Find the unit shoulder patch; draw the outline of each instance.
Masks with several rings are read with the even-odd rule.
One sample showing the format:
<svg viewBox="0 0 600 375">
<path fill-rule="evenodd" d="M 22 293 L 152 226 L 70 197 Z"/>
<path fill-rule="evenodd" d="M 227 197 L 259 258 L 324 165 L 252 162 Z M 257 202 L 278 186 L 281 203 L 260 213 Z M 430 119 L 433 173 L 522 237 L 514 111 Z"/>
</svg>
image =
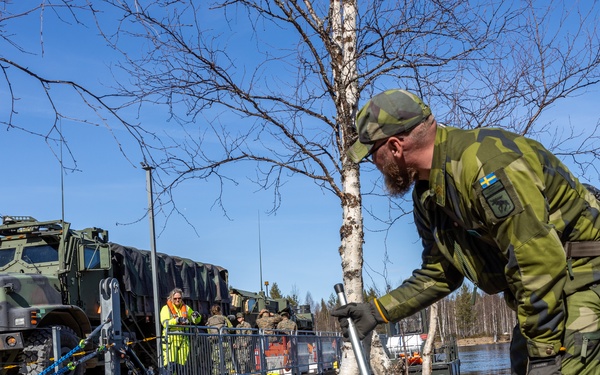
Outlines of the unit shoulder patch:
<svg viewBox="0 0 600 375">
<path fill-rule="evenodd" d="M 522 211 L 522 206 L 518 196 L 510 180 L 502 168 L 494 172 L 488 174 L 474 183 L 474 188 L 486 213 L 486 217 L 493 223 L 503 220 Z"/>
</svg>

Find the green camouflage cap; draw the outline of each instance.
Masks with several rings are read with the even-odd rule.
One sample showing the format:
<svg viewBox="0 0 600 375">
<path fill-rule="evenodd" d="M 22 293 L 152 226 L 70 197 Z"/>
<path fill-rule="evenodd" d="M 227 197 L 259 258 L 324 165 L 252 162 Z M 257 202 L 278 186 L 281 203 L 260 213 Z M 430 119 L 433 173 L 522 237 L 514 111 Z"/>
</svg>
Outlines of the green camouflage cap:
<svg viewBox="0 0 600 375">
<path fill-rule="evenodd" d="M 358 140 L 348 149 L 347 154 L 353 161 L 357 163 L 361 161 L 364 157 L 368 156 L 373 145 L 378 140 L 388 138 L 394 135 L 406 132 L 422 122 L 431 114 L 430 108 L 417 96 L 407 91 L 398 89 L 393 89 L 380 93 L 369 100 L 356 116 L 356 127 L 358 135 Z"/>
</svg>

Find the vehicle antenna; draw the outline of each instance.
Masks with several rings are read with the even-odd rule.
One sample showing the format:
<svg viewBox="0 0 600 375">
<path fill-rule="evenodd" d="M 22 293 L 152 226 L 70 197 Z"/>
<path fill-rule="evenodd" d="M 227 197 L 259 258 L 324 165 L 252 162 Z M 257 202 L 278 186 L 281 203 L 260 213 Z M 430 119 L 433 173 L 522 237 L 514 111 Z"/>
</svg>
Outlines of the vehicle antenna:
<svg viewBox="0 0 600 375">
<path fill-rule="evenodd" d="M 260 211 L 258 211 L 258 238 L 259 258 L 259 263 L 260 283 L 260 291 L 263 292 L 263 288 L 262 269 L 262 256 L 261 241 L 260 220 Z"/>
<path fill-rule="evenodd" d="M 65 218 L 65 211 L 64 206 L 65 208 L 64 189 L 64 175 L 63 152 L 63 148 L 64 140 L 62 126 L 62 118 L 58 120 L 60 122 L 59 126 L 60 130 L 59 129 L 60 145 L 60 173 L 61 195 L 61 219 L 64 224 Z"/>
</svg>

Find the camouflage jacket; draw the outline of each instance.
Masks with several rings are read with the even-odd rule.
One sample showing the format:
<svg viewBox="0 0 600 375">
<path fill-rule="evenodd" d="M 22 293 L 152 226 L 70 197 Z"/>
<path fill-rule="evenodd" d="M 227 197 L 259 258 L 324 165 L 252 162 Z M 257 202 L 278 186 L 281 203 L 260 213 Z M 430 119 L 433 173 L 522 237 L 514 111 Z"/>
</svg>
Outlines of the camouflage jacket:
<svg viewBox="0 0 600 375">
<path fill-rule="evenodd" d="M 490 128 L 467 130 L 439 126 L 437 130 L 432 168 L 428 181 L 419 181 L 413 192 L 415 222 L 423 245 L 422 266 L 398 288 L 378 300 L 389 320 L 396 321 L 408 316 L 446 296 L 459 287 L 465 276 L 488 294 L 503 292 L 510 305 L 516 310 L 521 330 L 528 341 L 528 354 L 532 357 L 552 356 L 559 351 L 564 330 L 565 312 L 562 298 L 600 280 L 600 257 L 571 259 L 567 262 L 563 245 L 568 241 L 598 241 L 600 237 L 600 208 L 598 202 L 554 155 L 537 142 L 509 132 Z"/>
<path fill-rule="evenodd" d="M 280 315 L 276 314 L 272 315 L 274 316 L 264 316 L 256 320 L 256 325 L 257 323 L 258 328 L 265 329 L 274 329 L 276 328 L 278 323 L 283 319 Z"/>
<path fill-rule="evenodd" d="M 280 330 L 288 330 L 295 331 L 297 330 L 297 326 L 296 322 L 292 321 L 291 319 L 285 318 L 277 324 L 277 329 Z"/>
<path fill-rule="evenodd" d="M 225 327 L 231 328 L 232 327 L 232 323 L 230 322 L 228 318 L 222 315 L 212 315 L 207 319 L 206 326 L 211 327 L 216 327 L 216 329 L 214 328 L 208 329 L 209 333 L 211 333 L 215 334 L 219 332 L 218 329 Z"/>
<path fill-rule="evenodd" d="M 244 334 L 250 334 L 251 332 L 251 325 L 247 321 L 243 321 L 237 325 L 236 328 L 240 329 L 239 333 Z M 244 330 L 244 328 L 247 328 L 247 330 Z"/>
</svg>

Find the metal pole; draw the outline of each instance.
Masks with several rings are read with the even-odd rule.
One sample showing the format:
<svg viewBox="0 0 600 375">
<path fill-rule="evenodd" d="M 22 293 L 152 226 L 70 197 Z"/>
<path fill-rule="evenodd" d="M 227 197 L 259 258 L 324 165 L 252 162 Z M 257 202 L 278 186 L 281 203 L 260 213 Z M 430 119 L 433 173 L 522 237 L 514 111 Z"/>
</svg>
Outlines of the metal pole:
<svg viewBox="0 0 600 375">
<path fill-rule="evenodd" d="M 160 319 L 160 310 L 158 282 L 158 270 L 155 239 L 155 230 L 153 202 L 153 191 L 152 170 L 153 168 L 142 162 L 142 168 L 146 171 L 146 175 L 148 199 L 148 212 L 150 228 L 150 239 L 151 259 L 153 288 L 154 310 L 155 321 L 156 343 L 159 374 L 163 367 L 163 359 L 161 351 L 162 333 L 162 329 Z"/>
<path fill-rule="evenodd" d="M 53 326 L 52 328 L 53 350 L 54 362 L 56 362 L 60 359 L 61 355 L 60 356 L 61 340 L 61 332 L 60 334 L 61 327 L 59 326 Z M 60 370 L 58 365 L 54 368 L 54 372 L 56 373 Z"/>
<path fill-rule="evenodd" d="M 357 362 L 361 375 L 369 375 L 371 374 L 363 347 L 353 322 L 348 316 L 348 330 L 352 346 Z M 344 285 L 340 283 L 333 286 L 338 296 L 339 301 L 342 306 L 347 304 L 347 300 L 344 291 Z"/>
</svg>

